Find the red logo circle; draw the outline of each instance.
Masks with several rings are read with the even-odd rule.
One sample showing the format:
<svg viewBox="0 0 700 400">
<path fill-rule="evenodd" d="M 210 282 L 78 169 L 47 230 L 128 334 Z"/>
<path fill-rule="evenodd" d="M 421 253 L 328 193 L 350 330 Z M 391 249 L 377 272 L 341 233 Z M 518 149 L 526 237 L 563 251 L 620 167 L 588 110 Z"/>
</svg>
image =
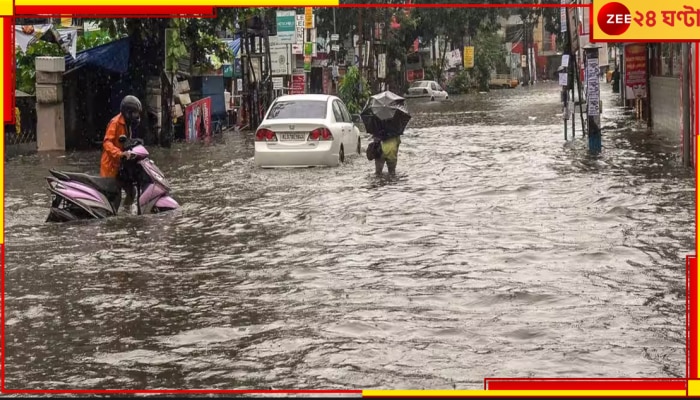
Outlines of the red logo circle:
<svg viewBox="0 0 700 400">
<path fill-rule="evenodd" d="M 610 2 L 601 7 L 597 16 L 597 21 L 598 25 L 603 32 L 608 35 L 615 36 L 620 35 L 627 31 L 631 23 L 631 15 L 629 9 L 623 4 L 615 2 Z"/>
</svg>

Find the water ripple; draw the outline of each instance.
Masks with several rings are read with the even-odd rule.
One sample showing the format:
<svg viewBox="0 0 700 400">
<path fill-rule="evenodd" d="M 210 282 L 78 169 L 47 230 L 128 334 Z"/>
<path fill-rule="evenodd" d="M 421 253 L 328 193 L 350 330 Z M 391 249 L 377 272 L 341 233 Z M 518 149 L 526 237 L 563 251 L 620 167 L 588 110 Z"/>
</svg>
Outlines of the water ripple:
<svg viewBox="0 0 700 400">
<path fill-rule="evenodd" d="M 169 150 L 153 149 L 154 159 L 170 179 L 182 209 L 171 214 L 59 225 L 44 224 L 48 202 L 42 181 L 49 167 L 97 172 L 99 152 L 76 153 L 60 159 L 33 155 L 6 162 L 7 296 L 7 388 L 23 388 L 479 388 L 488 376 L 649 377 L 685 375 L 685 256 L 693 250 L 694 176 L 679 166 L 676 141 L 623 122 L 626 116 L 605 91 L 604 156 L 588 157 L 583 140 L 564 145 L 557 85 L 545 85 L 454 98 L 444 103 L 408 103 L 415 116 L 402 142 L 397 179 L 375 178 L 372 164 L 359 157 L 336 169 L 260 170 L 253 168 L 251 135 L 233 133 L 211 146 L 176 146 Z"/>
</svg>

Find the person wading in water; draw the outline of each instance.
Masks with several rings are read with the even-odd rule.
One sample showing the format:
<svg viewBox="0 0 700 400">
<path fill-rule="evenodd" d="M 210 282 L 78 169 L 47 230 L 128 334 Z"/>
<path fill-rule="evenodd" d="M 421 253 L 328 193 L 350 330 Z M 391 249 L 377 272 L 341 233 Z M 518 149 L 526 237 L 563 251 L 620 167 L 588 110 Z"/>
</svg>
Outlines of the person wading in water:
<svg viewBox="0 0 700 400">
<path fill-rule="evenodd" d="M 123 144 L 119 142 L 119 137 L 123 135 L 130 139 L 140 123 L 142 110 L 142 105 L 140 101 L 137 97 L 129 95 L 123 98 L 120 107 L 120 113 L 111 119 L 107 127 L 103 142 L 103 151 L 101 159 L 100 174 L 103 177 L 116 178 L 126 193 L 123 204 L 123 211 L 130 214 L 136 192 L 133 181 L 132 183 L 120 178 L 119 169 L 123 158 L 127 160 L 133 158 L 133 154 L 128 151 L 123 151 Z"/>
</svg>

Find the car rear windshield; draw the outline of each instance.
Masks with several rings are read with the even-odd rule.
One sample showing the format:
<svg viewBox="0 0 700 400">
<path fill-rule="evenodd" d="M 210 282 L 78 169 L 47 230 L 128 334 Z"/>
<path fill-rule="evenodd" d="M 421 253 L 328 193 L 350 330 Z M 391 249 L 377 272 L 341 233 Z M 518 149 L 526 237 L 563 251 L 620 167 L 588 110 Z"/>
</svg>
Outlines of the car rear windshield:
<svg viewBox="0 0 700 400">
<path fill-rule="evenodd" d="M 413 88 L 424 87 L 428 87 L 430 82 L 426 81 L 421 81 L 419 82 L 415 82 L 409 87 Z"/>
<path fill-rule="evenodd" d="M 326 119 L 327 105 L 326 101 L 312 100 L 291 100 L 289 101 L 281 101 L 274 104 L 267 118 L 268 119 Z"/>
</svg>

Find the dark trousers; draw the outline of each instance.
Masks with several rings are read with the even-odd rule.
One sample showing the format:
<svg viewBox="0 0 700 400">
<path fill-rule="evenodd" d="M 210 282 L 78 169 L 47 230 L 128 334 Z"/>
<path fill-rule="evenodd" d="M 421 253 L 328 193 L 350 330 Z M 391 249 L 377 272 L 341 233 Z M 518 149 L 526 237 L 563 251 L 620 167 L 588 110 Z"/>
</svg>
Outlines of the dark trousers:
<svg viewBox="0 0 700 400">
<path fill-rule="evenodd" d="M 397 162 L 393 161 L 386 161 L 383 156 L 379 156 L 381 157 L 375 158 L 375 166 L 376 174 L 381 174 L 384 168 L 385 163 L 386 164 L 390 175 L 395 175 L 396 168 L 397 164 Z"/>
<path fill-rule="evenodd" d="M 120 185 L 126 194 L 121 203 L 126 207 L 130 207 L 134 202 L 136 195 L 136 188 L 133 182 L 128 182 L 121 180 L 119 180 Z"/>
</svg>

